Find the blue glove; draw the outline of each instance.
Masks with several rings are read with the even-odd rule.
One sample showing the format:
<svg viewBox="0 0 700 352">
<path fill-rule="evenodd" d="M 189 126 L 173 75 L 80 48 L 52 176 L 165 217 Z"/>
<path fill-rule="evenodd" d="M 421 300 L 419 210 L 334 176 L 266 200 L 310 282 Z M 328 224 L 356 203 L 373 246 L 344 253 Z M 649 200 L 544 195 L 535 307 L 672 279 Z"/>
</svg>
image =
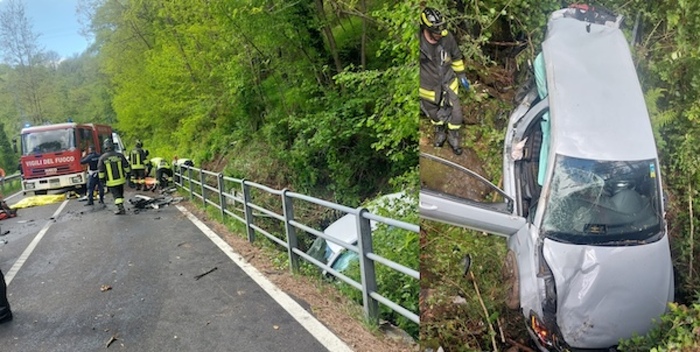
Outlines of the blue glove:
<svg viewBox="0 0 700 352">
<path fill-rule="evenodd" d="M 464 87 L 465 91 L 469 91 L 470 87 L 469 81 L 468 81 L 466 77 L 463 76 L 459 78 L 459 80 L 462 86 Z"/>
</svg>

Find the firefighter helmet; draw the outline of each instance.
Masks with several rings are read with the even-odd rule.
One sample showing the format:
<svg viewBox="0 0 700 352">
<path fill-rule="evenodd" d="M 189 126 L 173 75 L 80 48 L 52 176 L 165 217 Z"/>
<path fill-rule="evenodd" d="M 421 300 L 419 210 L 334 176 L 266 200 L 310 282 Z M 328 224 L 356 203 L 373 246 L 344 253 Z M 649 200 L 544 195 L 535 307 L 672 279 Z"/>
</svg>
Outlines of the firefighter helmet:
<svg viewBox="0 0 700 352">
<path fill-rule="evenodd" d="M 430 7 L 426 7 L 421 14 L 421 19 L 420 23 L 421 27 L 428 30 L 433 33 L 447 36 L 446 23 L 443 17 L 439 11 Z"/>
<path fill-rule="evenodd" d="M 103 148 L 105 151 L 109 151 L 113 150 L 114 146 L 112 139 L 108 138 L 109 139 L 105 139 L 103 143 Z"/>
</svg>

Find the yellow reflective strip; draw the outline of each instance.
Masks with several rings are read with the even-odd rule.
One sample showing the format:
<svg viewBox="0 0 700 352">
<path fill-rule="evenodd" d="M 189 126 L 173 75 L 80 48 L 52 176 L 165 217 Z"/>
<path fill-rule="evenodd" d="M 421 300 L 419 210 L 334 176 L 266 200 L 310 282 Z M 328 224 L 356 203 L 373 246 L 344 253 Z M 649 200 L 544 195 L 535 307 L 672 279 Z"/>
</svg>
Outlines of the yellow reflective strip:
<svg viewBox="0 0 700 352">
<path fill-rule="evenodd" d="M 436 126 L 439 126 L 444 125 L 444 121 L 433 121 L 431 118 L 431 123 Z"/>
<path fill-rule="evenodd" d="M 460 125 L 456 125 L 449 123 L 448 124 L 448 129 L 453 130 L 459 129 L 462 126 Z"/>
<path fill-rule="evenodd" d="M 420 97 L 431 101 L 434 102 L 436 102 L 436 95 L 435 91 L 428 90 L 423 88 L 419 88 L 419 91 Z"/>
<path fill-rule="evenodd" d="M 432 27 L 432 23 L 429 21 L 424 13 L 421 13 L 421 18 L 425 26 L 426 25 L 428 27 Z"/>
<path fill-rule="evenodd" d="M 455 72 L 463 72 L 465 69 L 463 60 L 456 60 L 452 62 L 451 66 Z"/>
<path fill-rule="evenodd" d="M 452 81 L 449 86 L 450 89 L 457 93 L 458 91 L 459 83 L 458 85 L 457 79 L 456 79 Z"/>
<path fill-rule="evenodd" d="M 115 205 L 123 204 L 124 200 L 124 198 L 119 198 L 115 199 Z"/>
</svg>

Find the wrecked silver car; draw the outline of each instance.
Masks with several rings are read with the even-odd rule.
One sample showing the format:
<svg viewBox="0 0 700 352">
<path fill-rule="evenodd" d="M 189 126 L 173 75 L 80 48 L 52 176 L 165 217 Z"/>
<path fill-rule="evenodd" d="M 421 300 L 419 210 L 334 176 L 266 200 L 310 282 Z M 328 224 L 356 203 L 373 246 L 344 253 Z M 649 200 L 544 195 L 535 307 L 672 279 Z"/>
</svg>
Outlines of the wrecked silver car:
<svg viewBox="0 0 700 352">
<path fill-rule="evenodd" d="M 626 40 L 620 28 L 621 17 L 592 13 L 593 9 L 567 8 L 551 14 L 541 53 L 534 62 L 535 83 L 526 90 L 510 117 L 505 137 L 502 190 L 462 166 L 435 156 L 422 154 L 420 162 L 440 165 L 448 173 L 476 179 L 485 188 L 480 197 L 469 197 L 424 183 L 420 195 L 420 214 L 425 218 L 505 236 L 509 247 L 505 266 L 511 285 L 506 305 L 520 310 L 526 319 L 529 331 L 541 350 L 607 349 L 636 334 L 645 334 L 665 311 L 674 294 L 672 262 L 664 214 L 661 177 L 655 142 L 643 95 Z"/>
</svg>

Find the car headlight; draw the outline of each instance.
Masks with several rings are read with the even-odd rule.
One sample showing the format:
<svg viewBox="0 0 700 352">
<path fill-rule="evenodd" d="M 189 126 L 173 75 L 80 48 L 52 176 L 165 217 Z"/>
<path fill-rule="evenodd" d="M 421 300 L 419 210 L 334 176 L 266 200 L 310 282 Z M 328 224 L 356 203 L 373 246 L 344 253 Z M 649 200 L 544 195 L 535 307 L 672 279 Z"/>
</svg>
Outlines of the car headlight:
<svg viewBox="0 0 700 352">
<path fill-rule="evenodd" d="M 35 189 L 35 185 L 36 184 L 27 182 L 26 184 L 25 182 L 25 189 L 29 190 L 34 189 Z"/>
<path fill-rule="evenodd" d="M 537 337 L 540 343 L 546 347 L 553 347 L 554 345 L 555 337 L 552 333 L 533 311 L 530 311 L 530 326 L 532 330 Z"/>
</svg>

